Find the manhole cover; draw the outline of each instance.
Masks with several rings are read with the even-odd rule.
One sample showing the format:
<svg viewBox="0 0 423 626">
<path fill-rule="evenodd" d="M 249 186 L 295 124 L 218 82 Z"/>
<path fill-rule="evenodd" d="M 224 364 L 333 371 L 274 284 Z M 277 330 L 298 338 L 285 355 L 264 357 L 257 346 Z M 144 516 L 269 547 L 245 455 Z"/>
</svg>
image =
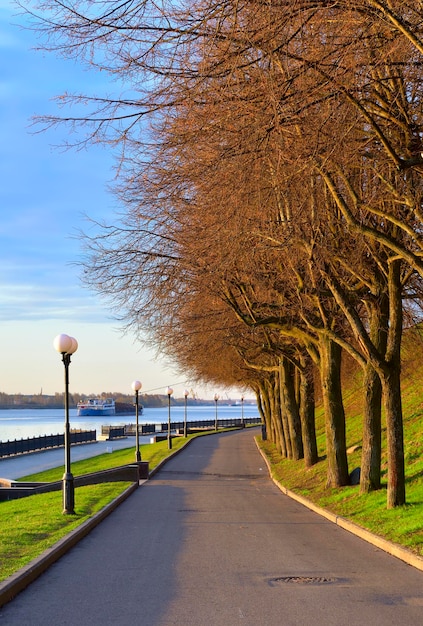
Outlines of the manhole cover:
<svg viewBox="0 0 423 626">
<path fill-rule="evenodd" d="M 336 582 L 337 578 L 318 576 L 284 576 L 280 577 L 276 577 L 269 580 L 270 584 L 282 583 L 293 584 L 327 584 Z"/>
</svg>

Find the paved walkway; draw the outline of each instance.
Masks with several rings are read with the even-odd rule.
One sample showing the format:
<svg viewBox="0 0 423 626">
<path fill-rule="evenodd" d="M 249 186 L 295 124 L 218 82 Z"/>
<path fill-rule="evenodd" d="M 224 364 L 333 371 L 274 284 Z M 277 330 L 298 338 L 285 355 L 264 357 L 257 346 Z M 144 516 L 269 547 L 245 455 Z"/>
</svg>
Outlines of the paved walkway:
<svg viewBox="0 0 423 626">
<path fill-rule="evenodd" d="M 415 626 L 423 623 L 423 573 L 354 536 L 282 494 L 268 477 L 266 467 L 255 445 L 252 432 L 246 430 L 198 438 L 171 460 L 149 481 L 137 490 L 106 519 L 44 574 L 0 611 L 0 625 L 41 626 L 137 625 L 146 626 L 400 626 Z"/>
</svg>

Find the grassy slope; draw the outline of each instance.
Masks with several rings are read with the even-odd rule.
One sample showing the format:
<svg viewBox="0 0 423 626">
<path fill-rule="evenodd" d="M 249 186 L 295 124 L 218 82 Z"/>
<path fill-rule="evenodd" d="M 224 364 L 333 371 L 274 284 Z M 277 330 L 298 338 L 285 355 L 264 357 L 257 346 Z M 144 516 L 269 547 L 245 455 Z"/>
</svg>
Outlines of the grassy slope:
<svg viewBox="0 0 423 626">
<path fill-rule="evenodd" d="M 387 463 L 385 454 L 382 461 L 382 480 L 385 486 L 380 491 L 360 496 L 358 486 L 327 490 L 326 485 L 326 463 L 324 459 L 311 469 L 305 470 L 303 463 L 280 459 L 274 446 L 266 442 L 262 444 L 272 465 L 273 476 L 286 487 L 306 497 L 316 504 L 351 520 L 377 534 L 408 548 L 423 557 L 423 377 L 423 341 L 416 334 L 409 332 L 404 339 L 403 362 L 403 383 L 402 388 L 403 402 L 407 505 L 393 510 L 386 510 L 386 477 Z M 361 446 L 361 433 L 362 397 L 360 373 L 352 368 L 345 378 L 345 388 L 344 397 L 347 419 L 347 447 Z M 319 450 L 319 456 L 324 457 L 324 424 L 322 411 L 320 406 L 317 411 L 317 430 Z M 349 471 L 360 466 L 361 449 L 348 455 Z M 385 451 L 385 439 L 382 445 Z"/>
</svg>

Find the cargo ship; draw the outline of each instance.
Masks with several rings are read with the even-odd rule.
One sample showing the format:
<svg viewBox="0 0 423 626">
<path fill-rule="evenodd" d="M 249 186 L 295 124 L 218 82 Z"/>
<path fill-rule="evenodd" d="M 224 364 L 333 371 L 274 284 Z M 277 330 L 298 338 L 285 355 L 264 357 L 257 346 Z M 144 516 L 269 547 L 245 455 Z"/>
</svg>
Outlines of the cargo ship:
<svg viewBox="0 0 423 626">
<path fill-rule="evenodd" d="M 115 415 L 116 413 L 115 401 L 112 399 L 90 398 L 84 401 L 78 402 L 77 407 L 77 416 L 108 416 Z"/>
</svg>

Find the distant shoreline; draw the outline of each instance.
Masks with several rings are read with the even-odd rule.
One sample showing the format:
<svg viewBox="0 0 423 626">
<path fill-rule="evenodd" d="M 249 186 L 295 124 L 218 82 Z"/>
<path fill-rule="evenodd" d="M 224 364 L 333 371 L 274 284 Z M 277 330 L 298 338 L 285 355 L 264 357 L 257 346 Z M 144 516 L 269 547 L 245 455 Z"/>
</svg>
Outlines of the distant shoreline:
<svg viewBox="0 0 423 626">
<path fill-rule="evenodd" d="M 51 409 L 54 410 L 58 410 L 63 409 L 63 403 L 52 404 L 47 405 L 39 404 L 33 404 L 19 403 L 21 404 L 7 405 L 0 405 L 0 410 L 43 410 L 47 410 Z M 116 409 L 116 415 L 135 415 L 135 408 L 124 406 L 126 407 L 120 410 L 117 404 Z M 77 404 L 70 404 L 69 407 L 71 409 L 77 409 Z"/>
<path fill-rule="evenodd" d="M 37 409 L 59 409 L 63 408 L 63 402 L 60 403 L 44 405 L 46 404 L 33 404 L 23 403 L 7 405 L 0 405 L 0 410 L 10 410 L 17 409 L 15 410 Z M 76 408 L 76 404 L 72 406 L 70 403 L 69 408 Z"/>
</svg>

